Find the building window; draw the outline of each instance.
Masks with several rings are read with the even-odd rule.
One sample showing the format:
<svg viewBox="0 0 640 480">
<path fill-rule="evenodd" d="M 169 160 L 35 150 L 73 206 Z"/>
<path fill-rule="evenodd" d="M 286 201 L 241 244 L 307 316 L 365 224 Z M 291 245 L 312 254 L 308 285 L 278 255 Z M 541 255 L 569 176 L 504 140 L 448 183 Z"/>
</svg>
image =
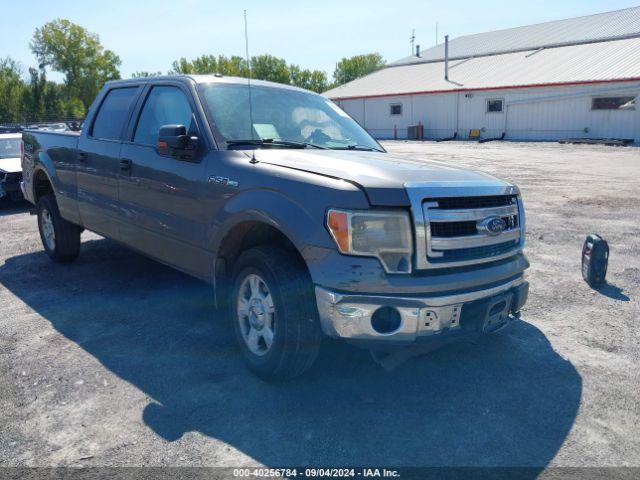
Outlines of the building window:
<svg viewBox="0 0 640 480">
<path fill-rule="evenodd" d="M 503 111 L 503 100 L 501 99 L 488 99 L 486 103 L 486 112 L 489 113 L 502 113 Z"/>
<path fill-rule="evenodd" d="M 592 110 L 635 110 L 636 97 L 632 96 L 619 96 L 617 97 L 597 97 L 592 99 Z"/>
<path fill-rule="evenodd" d="M 402 104 L 391 104 L 390 107 L 390 115 L 402 115 Z"/>
</svg>

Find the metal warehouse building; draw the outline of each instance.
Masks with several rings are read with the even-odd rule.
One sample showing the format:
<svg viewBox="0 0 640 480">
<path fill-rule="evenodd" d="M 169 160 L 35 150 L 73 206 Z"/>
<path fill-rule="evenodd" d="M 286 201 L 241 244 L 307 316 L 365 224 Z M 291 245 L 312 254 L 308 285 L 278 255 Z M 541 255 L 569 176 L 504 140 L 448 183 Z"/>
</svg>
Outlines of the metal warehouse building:
<svg viewBox="0 0 640 480">
<path fill-rule="evenodd" d="M 422 125 L 424 139 L 452 138 L 467 139 L 472 130 L 479 130 L 481 138 L 505 137 L 514 140 L 557 140 L 565 138 L 609 138 L 630 139 L 640 143 L 640 111 L 636 107 L 636 98 L 640 90 L 640 7 L 612 12 L 460 37 L 421 52 L 393 63 L 383 69 L 331 90 L 325 93 L 377 138 L 407 138 L 411 126 Z"/>
</svg>

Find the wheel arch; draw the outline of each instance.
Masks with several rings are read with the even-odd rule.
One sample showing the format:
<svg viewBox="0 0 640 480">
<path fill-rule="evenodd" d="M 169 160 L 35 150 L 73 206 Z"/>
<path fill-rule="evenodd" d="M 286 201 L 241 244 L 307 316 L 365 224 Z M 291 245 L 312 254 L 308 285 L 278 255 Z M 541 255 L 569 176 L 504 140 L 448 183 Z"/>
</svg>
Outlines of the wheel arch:
<svg viewBox="0 0 640 480">
<path fill-rule="evenodd" d="M 34 201 L 34 204 L 37 204 L 40 198 L 45 195 L 51 194 L 55 194 L 54 185 L 49 174 L 45 168 L 38 166 L 34 171 L 32 179 L 32 193 Z"/>
<path fill-rule="evenodd" d="M 253 247 L 269 245 L 279 247 L 299 259 L 308 271 L 302 252 L 280 224 L 267 216 L 254 213 L 253 215 L 244 216 L 229 224 L 225 230 L 225 234 L 221 236 L 215 250 L 216 254 L 212 276 L 216 305 L 220 306 L 230 287 L 230 277 L 236 262 L 243 252 Z"/>
</svg>

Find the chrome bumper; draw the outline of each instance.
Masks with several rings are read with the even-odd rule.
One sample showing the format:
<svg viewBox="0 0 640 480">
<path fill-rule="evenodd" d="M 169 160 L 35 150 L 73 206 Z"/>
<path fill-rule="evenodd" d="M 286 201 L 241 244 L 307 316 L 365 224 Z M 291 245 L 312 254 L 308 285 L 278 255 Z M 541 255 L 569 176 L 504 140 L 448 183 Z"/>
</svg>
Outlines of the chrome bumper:
<svg viewBox="0 0 640 480">
<path fill-rule="evenodd" d="M 460 332 L 465 328 L 461 323 L 464 304 L 493 298 L 509 292 L 521 292 L 508 302 L 504 308 L 495 315 L 500 315 L 500 320 L 508 321 L 511 314 L 519 310 L 526 300 L 528 283 L 521 277 L 504 284 L 492 288 L 460 294 L 425 298 L 348 294 L 334 292 L 317 286 L 315 290 L 322 330 L 327 336 L 355 340 L 398 342 L 413 342 L 419 338 L 441 334 L 446 331 L 450 333 Z M 372 327 L 371 319 L 377 309 L 388 306 L 394 307 L 400 315 L 400 323 L 398 328 L 388 333 L 380 333 Z"/>
</svg>

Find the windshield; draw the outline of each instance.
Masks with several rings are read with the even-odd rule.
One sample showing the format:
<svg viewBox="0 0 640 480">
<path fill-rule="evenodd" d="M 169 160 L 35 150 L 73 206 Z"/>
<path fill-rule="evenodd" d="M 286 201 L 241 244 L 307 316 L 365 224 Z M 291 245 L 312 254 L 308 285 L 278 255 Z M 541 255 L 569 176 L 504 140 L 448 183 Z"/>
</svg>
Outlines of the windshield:
<svg viewBox="0 0 640 480">
<path fill-rule="evenodd" d="M 20 138 L 12 138 L 10 139 L 0 139 L 0 158 L 7 158 L 20 157 Z"/>
<path fill-rule="evenodd" d="M 359 149 L 383 151 L 379 144 L 361 127 L 357 123 L 335 104 L 319 95 L 283 88 L 251 86 L 251 93 L 247 85 L 210 83 L 199 85 L 200 95 L 217 132 L 227 144 L 228 148 L 237 145 L 237 141 L 254 140 L 252 148 L 269 147 L 287 147 L 286 142 L 295 142 L 299 144 L 323 148 L 340 149 Z M 249 95 L 251 95 L 251 110 L 249 106 Z"/>
</svg>

